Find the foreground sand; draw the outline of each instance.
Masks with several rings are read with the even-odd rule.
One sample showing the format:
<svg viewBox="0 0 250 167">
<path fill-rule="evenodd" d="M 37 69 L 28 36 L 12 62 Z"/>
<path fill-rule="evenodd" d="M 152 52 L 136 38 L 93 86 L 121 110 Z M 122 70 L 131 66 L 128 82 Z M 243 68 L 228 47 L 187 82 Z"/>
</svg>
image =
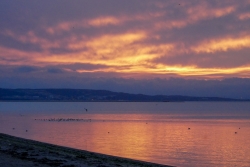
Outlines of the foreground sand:
<svg viewBox="0 0 250 167">
<path fill-rule="evenodd" d="M 75 149 L 49 144 L 31 140 L 16 137 L 0 133 L 0 167 L 31 167 L 35 166 L 44 167 L 52 166 L 67 167 L 142 167 L 168 167 L 165 165 L 163 165 L 146 162 L 140 161 L 124 158 L 112 156 L 96 153 Z"/>
</svg>

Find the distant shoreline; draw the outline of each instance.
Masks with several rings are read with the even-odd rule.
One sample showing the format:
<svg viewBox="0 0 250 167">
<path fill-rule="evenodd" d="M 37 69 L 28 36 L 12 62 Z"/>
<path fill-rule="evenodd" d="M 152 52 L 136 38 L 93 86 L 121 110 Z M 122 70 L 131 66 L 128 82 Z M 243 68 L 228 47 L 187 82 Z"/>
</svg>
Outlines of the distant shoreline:
<svg viewBox="0 0 250 167">
<path fill-rule="evenodd" d="M 97 153 L 76 149 L 45 143 L 28 139 L 24 139 L 22 138 L 0 133 L 0 165 L 3 167 L 7 167 L 11 165 L 14 166 L 80 166 L 84 167 L 105 166 L 138 167 L 142 166 L 149 167 L 169 167 L 171 166 L 136 160 L 125 158 L 108 155 Z"/>
<path fill-rule="evenodd" d="M 246 99 L 234 97 L 228 98 L 230 97 L 201 97 L 197 96 L 179 95 L 155 95 L 135 94 L 119 92 L 114 92 L 106 90 L 102 90 L 80 89 L 4 89 L 0 88 L 0 101 L 8 101 L 37 102 L 218 102 L 226 101 L 230 102 L 235 101 L 239 102 L 244 101 L 250 101 L 247 97 Z"/>
</svg>

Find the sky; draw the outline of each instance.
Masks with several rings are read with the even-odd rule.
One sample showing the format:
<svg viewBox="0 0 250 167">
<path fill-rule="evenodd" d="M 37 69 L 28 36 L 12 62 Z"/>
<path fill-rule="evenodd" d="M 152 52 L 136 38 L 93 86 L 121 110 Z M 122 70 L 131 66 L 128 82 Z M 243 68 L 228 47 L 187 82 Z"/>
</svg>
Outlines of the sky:
<svg viewBox="0 0 250 167">
<path fill-rule="evenodd" d="M 0 0 L 0 87 L 5 88 L 63 88 L 102 89 L 121 92 L 134 93 L 140 93 L 152 95 L 160 94 L 171 95 L 211 96 L 246 98 L 250 98 L 250 0 L 135 0 L 131 1 L 125 0 L 52 0 L 35 1 L 31 0 L 22 1 L 16 0 Z"/>
</svg>

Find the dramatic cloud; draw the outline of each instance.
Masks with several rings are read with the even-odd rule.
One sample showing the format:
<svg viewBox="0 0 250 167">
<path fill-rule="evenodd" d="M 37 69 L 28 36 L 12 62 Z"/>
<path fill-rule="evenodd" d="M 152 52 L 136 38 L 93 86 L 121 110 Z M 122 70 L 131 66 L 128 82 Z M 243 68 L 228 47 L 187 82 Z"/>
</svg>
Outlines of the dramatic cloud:
<svg viewBox="0 0 250 167">
<path fill-rule="evenodd" d="M 112 0 L 76 0 L 72 1 L 60 0 L 36 2 L 29 0 L 23 2 L 15 0 L 11 1 L 3 0 L 0 3 L 0 63 L 1 69 L 9 74 L 8 78 L 30 78 L 22 75 L 27 72 L 31 79 L 33 74 L 39 73 L 45 83 L 50 80 L 53 75 L 59 75 L 63 83 L 63 77 L 74 76 L 76 82 L 82 78 L 89 76 L 97 79 L 101 77 L 108 78 L 144 79 L 161 78 L 168 82 L 170 77 L 176 77 L 188 79 L 210 80 L 232 78 L 250 78 L 250 0 L 229 0 L 225 1 L 217 0 L 187 0 L 136 0 L 132 1 Z M 0 74 L 2 79 L 7 79 L 5 74 Z M 74 84 L 65 79 L 69 86 Z"/>
</svg>

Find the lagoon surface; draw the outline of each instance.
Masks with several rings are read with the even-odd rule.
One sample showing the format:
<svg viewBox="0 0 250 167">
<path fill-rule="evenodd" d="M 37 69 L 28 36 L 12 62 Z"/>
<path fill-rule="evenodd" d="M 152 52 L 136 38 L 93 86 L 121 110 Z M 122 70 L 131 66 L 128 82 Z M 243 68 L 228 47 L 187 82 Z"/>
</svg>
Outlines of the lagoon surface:
<svg viewBox="0 0 250 167">
<path fill-rule="evenodd" d="M 16 136 L 69 147 L 112 155 L 169 165 L 188 167 L 195 166 L 250 166 L 250 102 L 189 102 L 159 103 L 153 102 L 149 103 L 139 102 L 140 103 L 132 102 L 0 102 L 0 132 Z"/>
</svg>

